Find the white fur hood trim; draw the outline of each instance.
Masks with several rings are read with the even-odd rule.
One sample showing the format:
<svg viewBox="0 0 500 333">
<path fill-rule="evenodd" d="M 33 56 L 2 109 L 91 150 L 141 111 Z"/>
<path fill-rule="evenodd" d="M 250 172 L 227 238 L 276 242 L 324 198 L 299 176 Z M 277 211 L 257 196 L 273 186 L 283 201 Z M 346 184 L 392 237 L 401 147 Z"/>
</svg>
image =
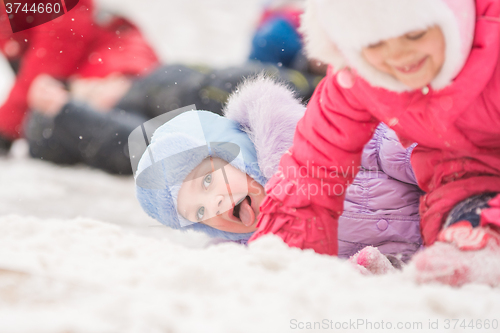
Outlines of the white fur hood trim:
<svg viewBox="0 0 500 333">
<path fill-rule="evenodd" d="M 412 90 L 389 75 L 381 72 L 372 67 L 361 55 L 362 48 L 379 42 L 383 40 L 400 36 L 415 30 L 426 29 L 437 24 L 441 29 L 446 40 L 445 62 L 438 76 L 432 81 L 431 86 L 438 91 L 448 85 L 463 67 L 469 54 L 474 32 L 475 12 L 475 0 L 309 0 L 305 13 L 302 18 L 302 26 L 301 30 L 305 36 L 306 48 L 309 56 L 333 65 L 337 71 L 348 65 L 372 85 L 399 92 Z"/>
<path fill-rule="evenodd" d="M 277 170 L 282 155 L 291 147 L 297 122 L 301 119 L 305 111 L 305 107 L 294 95 L 293 91 L 284 84 L 263 75 L 259 75 L 242 83 L 230 97 L 224 111 L 224 115 L 228 118 L 236 121 L 241 124 L 243 130 L 248 134 L 256 149 L 259 166 L 264 176 L 269 179 Z"/>
</svg>

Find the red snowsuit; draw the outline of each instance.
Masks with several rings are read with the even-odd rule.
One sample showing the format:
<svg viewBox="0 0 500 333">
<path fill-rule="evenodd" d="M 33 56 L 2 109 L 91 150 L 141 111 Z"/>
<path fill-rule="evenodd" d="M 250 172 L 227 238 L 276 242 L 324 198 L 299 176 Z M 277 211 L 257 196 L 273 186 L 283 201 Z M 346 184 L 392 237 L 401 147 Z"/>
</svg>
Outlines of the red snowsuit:
<svg viewBox="0 0 500 333">
<path fill-rule="evenodd" d="M 371 137 L 379 121 L 383 121 L 395 130 L 403 144 L 418 142 L 411 159 L 419 185 L 427 194 L 420 199 L 421 229 L 425 244 L 430 245 L 435 241 L 444 219 L 453 206 L 468 197 L 483 192 L 500 192 L 500 2 L 491 0 L 476 0 L 477 18 L 473 48 L 464 67 L 452 84 L 436 92 L 429 86 L 420 91 L 398 93 L 370 86 L 366 81 L 353 75 L 354 83 L 349 89 L 339 83 L 339 76 L 346 75 L 345 71 L 334 74 L 332 67 L 316 89 L 304 117 L 298 124 L 290 153 L 283 156 L 280 165 L 281 172 L 275 175 L 266 186 L 267 197 L 262 204 L 257 230 L 249 241 L 254 240 L 267 233 L 273 233 L 279 236 L 290 246 L 313 249 L 317 252 L 333 255 L 337 254 L 337 220 L 343 209 L 345 188 L 353 179 L 359 165 L 363 147 Z"/>
<path fill-rule="evenodd" d="M 62 80 L 74 75 L 78 75 L 82 77 L 103 77 L 115 72 L 131 75 L 140 75 L 146 73 L 158 65 L 158 60 L 156 54 L 144 39 L 136 27 L 122 19 L 115 19 L 105 25 L 100 25 L 93 20 L 94 13 L 92 0 L 80 0 L 77 6 L 61 17 L 36 27 L 13 34 L 3 4 L 0 9 L 0 49 L 9 61 L 20 61 L 15 83 L 6 101 L 0 108 L 0 135 L 10 139 L 14 139 L 22 135 L 22 123 L 28 108 L 26 99 L 28 90 L 33 79 L 41 73 L 45 73 Z"/>
</svg>

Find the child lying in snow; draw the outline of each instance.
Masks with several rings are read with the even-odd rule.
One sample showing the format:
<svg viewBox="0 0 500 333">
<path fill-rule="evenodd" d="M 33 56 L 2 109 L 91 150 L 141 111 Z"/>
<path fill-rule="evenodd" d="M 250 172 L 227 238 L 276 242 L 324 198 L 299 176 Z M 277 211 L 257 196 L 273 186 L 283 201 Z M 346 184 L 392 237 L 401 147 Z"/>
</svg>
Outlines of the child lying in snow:
<svg viewBox="0 0 500 333">
<path fill-rule="evenodd" d="M 265 194 L 264 186 L 277 169 L 281 157 L 291 145 L 296 124 L 303 115 L 305 108 L 286 87 L 269 79 L 260 77 L 243 84 L 230 98 L 225 110 L 225 117 L 203 111 L 190 111 L 180 115 L 161 126 L 155 131 L 148 149 L 141 158 L 136 175 L 137 196 L 144 210 L 151 216 L 169 227 L 185 230 L 190 229 L 202 231 L 211 236 L 245 243 L 257 228 L 256 223 Z M 346 196 L 344 214 L 341 218 L 338 240 L 339 246 L 339 257 L 347 258 L 369 245 L 378 247 L 382 253 L 407 261 L 421 246 L 419 227 L 418 202 L 421 193 L 415 182 L 415 178 L 408 161 L 414 146 L 404 149 L 395 136 L 384 124 L 377 129 L 373 140 L 364 149 L 362 168 Z M 354 172 L 347 168 L 344 172 Z"/>
<path fill-rule="evenodd" d="M 280 168 L 288 172 L 272 176 L 267 185 L 267 196 L 261 207 L 258 228 L 249 242 L 267 233 L 277 234 L 289 244 L 312 249 L 320 253 L 337 254 L 337 221 L 343 212 L 343 196 L 301 194 L 293 189 L 297 186 L 306 186 L 323 183 L 329 186 L 345 188 L 354 179 L 353 175 L 336 173 L 297 178 L 293 170 L 305 169 L 305 173 L 311 174 L 313 169 L 309 162 L 314 159 L 317 167 L 333 169 L 349 166 L 358 166 L 362 160 L 363 146 L 371 140 L 379 123 L 383 121 L 394 129 L 403 144 L 417 142 L 411 161 L 419 185 L 427 194 L 420 200 L 421 227 L 424 244 L 430 246 L 414 257 L 421 281 L 435 280 L 455 285 L 471 282 L 483 282 L 493 285 L 500 285 L 500 274 L 491 270 L 500 264 L 500 106 L 499 91 L 500 8 L 496 0 L 351 0 L 310 0 L 301 23 L 309 56 L 331 65 L 325 78 L 319 85 L 309 103 L 304 118 L 298 123 L 291 152 L 281 160 Z M 282 197 L 283 187 L 293 191 L 292 196 Z M 313 218 L 318 222 L 312 227 L 306 222 Z"/>
</svg>

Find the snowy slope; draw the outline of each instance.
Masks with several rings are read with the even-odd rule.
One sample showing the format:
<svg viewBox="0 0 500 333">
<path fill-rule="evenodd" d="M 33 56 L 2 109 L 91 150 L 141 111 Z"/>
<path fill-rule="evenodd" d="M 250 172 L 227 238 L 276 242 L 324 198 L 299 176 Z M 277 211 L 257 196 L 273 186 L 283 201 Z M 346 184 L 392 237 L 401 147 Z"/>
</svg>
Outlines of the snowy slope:
<svg viewBox="0 0 500 333">
<path fill-rule="evenodd" d="M 500 320 L 500 289 L 471 284 L 460 289 L 437 285 L 418 286 L 413 281 L 412 270 L 376 277 L 362 276 L 345 263 L 335 258 L 289 248 L 273 237 L 266 237 L 248 247 L 227 243 L 207 247 L 208 241 L 203 235 L 173 231 L 163 227 L 143 213 L 135 199 L 133 180 L 129 177 L 117 177 L 83 167 L 61 167 L 27 158 L 25 142 L 18 140 L 9 158 L 0 158 L 0 332 L 53 333 L 126 332 L 250 332 L 394 331 L 417 332 L 496 332 L 500 330 L 463 328 L 458 325 L 455 330 L 445 330 L 447 319 L 460 319 L 489 320 Z M 262 0 L 157 0 L 102 0 L 102 5 L 115 5 L 119 11 L 134 18 L 158 48 L 163 58 L 172 61 L 202 62 L 218 66 L 234 64 L 243 61 L 248 50 L 249 34 Z M 10 83 L 6 67 L 0 62 L 0 97 L 4 96 Z M 324 328 L 306 329 L 307 322 L 320 322 Z M 439 329 L 429 329 L 429 320 L 434 324 L 438 319 Z M 369 330 L 366 321 L 371 321 L 373 330 Z"/>
<path fill-rule="evenodd" d="M 414 286 L 409 273 L 365 278 L 339 259 L 290 248 L 273 237 L 263 238 L 248 248 L 232 243 L 226 243 L 204 249 L 190 249 L 174 244 L 167 239 L 153 239 L 142 237 L 121 227 L 85 218 L 71 219 L 51 219 L 11 217 L 0 218 L 0 266 L 5 270 L 0 272 L 0 332 L 7 332 L 205 332 L 293 332 L 294 319 L 301 322 L 320 322 L 325 319 L 338 323 L 361 320 L 394 325 L 421 322 L 426 329 L 430 320 L 440 320 L 443 328 L 445 318 L 496 318 L 500 312 L 500 292 L 485 286 L 470 285 L 459 290 L 438 286 Z M 355 331 L 364 332 L 364 324 Z M 429 331 L 415 329 L 407 331 Z"/>
</svg>

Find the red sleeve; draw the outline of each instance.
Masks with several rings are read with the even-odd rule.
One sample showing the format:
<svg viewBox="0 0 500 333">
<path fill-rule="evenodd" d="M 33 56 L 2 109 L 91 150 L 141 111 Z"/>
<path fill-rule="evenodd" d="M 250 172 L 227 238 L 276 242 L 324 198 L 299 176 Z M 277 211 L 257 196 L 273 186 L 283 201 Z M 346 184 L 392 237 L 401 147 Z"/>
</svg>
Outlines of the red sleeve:
<svg viewBox="0 0 500 333">
<path fill-rule="evenodd" d="M 337 221 L 343 210 L 343 205 L 346 189 L 357 174 L 364 145 L 370 140 L 379 122 L 358 104 L 350 90 L 341 88 L 333 74 L 329 73 L 317 87 L 308 105 L 305 115 L 297 125 L 292 148 L 281 158 L 279 170 L 266 185 L 267 195 L 260 208 L 261 212 L 257 225 L 258 229 L 251 238 L 250 242 L 265 234 L 272 233 L 278 235 L 290 246 L 305 249 L 314 249 L 317 253 L 335 255 L 338 251 L 337 231 L 338 227 Z"/>
<path fill-rule="evenodd" d="M 54 20 L 28 30 L 28 37 L 26 42 L 28 47 L 22 56 L 19 70 L 13 87 L 6 101 L 0 108 L 0 135 L 12 139 L 21 136 L 22 128 L 22 123 L 27 111 L 27 93 L 33 79 L 41 73 L 46 73 L 57 78 L 66 78 L 75 71 L 78 64 L 87 51 L 89 43 L 93 40 L 92 2 L 88 0 L 80 0 L 78 5 L 66 14 Z M 7 15 L 4 11 L 1 15 Z"/>
</svg>

